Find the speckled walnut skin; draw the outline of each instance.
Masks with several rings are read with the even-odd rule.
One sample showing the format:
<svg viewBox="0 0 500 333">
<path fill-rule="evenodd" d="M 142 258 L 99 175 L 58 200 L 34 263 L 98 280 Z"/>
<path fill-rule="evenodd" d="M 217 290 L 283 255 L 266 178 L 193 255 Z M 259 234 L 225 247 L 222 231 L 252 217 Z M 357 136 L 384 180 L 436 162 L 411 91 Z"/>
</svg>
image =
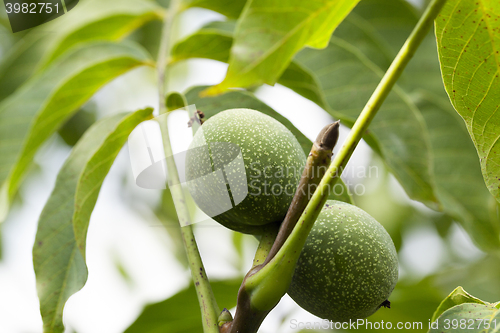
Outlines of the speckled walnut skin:
<svg viewBox="0 0 500 333">
<path fill-rule="evenodd" d="M 344 322 L 368 317 L 380 308 L 383 302 L 388 298 L 395 286 L 398 278 L 398 265 L 397 254 L 391 238 L 384 228 L 375 219 L 358 207 L 343 202 L 328 200 L 310 232 L 297 264 L 288 293 L 297 304 L 314 315 L 337 322 Z"/>
<path fill-rule="evenodd" d="M 270 223 L 281 223 L 286 214 L 295 192 L 306 161 L 306 157 L 298 141 L 286 127 L 274 119 L 258 111 L 247 109 L 231 109 L 219 113 L 206 121 L 194 137 L 186 158 L 186 179 L 198 179 L 197 182 L 188 183 L 188 188 L 198 206 L 210 216 L 208 212 L 217 202 L 216 185 L 202 176 L 206 174 L 207 168 L 220 169 L 216 164 L 227 165 L 239 152 L 230 152 L 231 148 L 221 149 L 219 154 L 214 153 L 217 149 L 217 143 L 230 143 L 240 148 L 244 163 L 245 173 L 226 167 L 224 169 L 226 176 L 236 181 L 228 191 L 233 199 L 239 195 L 233 191 L 243 188 L 248 189 L 248 195 L 238 204 L 229 210 L 212 218 L 232 230 L 252 234 L 261 234 L 264 230 L 263 226 Z M 193 149 L 207 144 L 210 148 L 210 160 L 201 150 Z"/>
</svg>

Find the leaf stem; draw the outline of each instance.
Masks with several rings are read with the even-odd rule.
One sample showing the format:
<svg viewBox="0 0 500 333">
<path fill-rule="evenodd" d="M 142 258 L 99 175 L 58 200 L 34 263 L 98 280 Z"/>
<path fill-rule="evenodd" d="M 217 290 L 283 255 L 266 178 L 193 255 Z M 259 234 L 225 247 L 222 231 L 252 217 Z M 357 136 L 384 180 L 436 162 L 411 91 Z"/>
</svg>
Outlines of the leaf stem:
<svg viewBox="0 0 500 333">
<path fill-rule="evenodd" d="M 201 310 L 204 333 L 219 333 L 218 322 L 218 316 L 220 312 L 211 288 L 197 245 L 191 225 L 191 220 L 182 187 L 180 184 L 178 172 L 173 156 L 169 135 L 167 120 L 167 111 L 165 99 L 166 93 L 166 75 L 168 60 L 171 50 L 170 42 L 171 38 L 173 21 L 176 15 L 179 11 L 179 0 L 171 0 L 170 6 L 164 21 L 162 31 L 157 64 L 160 123 L 164 150 L 166 158 L 167 175 L 168 185 L 170 189 L 181 227 L 181 232 L 192 276 Z"/>
<path fill-rule="evenodd" d="M 259 244 L 254 257 L 252 268 L 263 264 L 266 260 L 275 242 L 277 234 L 279 229 L 279 225 L 274 224 L 270 224 L 262 234 Z"/>
<path fill-rule="evenodd" d="M 349 159 L 360 140 L 406 66 L 418 48 L 444 4 L 447 0 L 432 0 L 412 32 L 399 52 L 357 119 L 342 147 L 332 162 L 290 234 L 274 256 L 270 255 L 272 259 L 263 267 L 252 275 L 248 274 L 238 296 L 238 305 L 244 304 L 244 310 L 247 314 L 238 317 L 238 311 L 234 319 L 231 332 L 245 332 L 252 333 L 256 332 L 262 321 L 267 314 L 276 304 L 275 300 L 281 298 L 288 290 L 293 270 L 310 231 L 328 197 L 331 188 L 338 180 Z"/>
<path fill-rule="evenodd" d="M 292 232 L 278 252 L 273 260 L 277 260 L 284 257 L 285 252 L 290 252 L 291 249 L 302 249 L 309 233 L 313 225 L 326 201 L 331 188 L 339 178 L 354 150 L 365 132 L 399 77 L 425 37 L 435 18 L 447 0 L 433 0 L 429 5 L 405 43 L 400 50 L 373 93 L 357 119 L 344 143 L 332 162 L 325 175 L 322 179 Z M 265 277 L 267 269 L 271 269 L 272 265 L 267 264 L 259 273 L 259 276 L 250 277 L 250 279 Z M 259 281 L 251 281 L 257 285 Z M 295 255 L 294 261 L 299 258 Z"/>
<path fill-rule="evenodd" d="M 165 98 L 166 94 L 166 72 L 171 52 L 171 47 L 172 31 L 173 23 L 175 16 L 179 11 L 179 0 L 171 0 L 166 16 L 165 16 L 160 39 L 161 37 L 157 58 L 157 64 L 158 84 L 160 113 L 161 115 L 167 111 Z"/>
<path fill-rule="evenodd" d="M 338 140 L 340 121 L 337 121 L 324 127 L 319 134 L 314 142 L 306 162 L 306 164 L 297 189 L 287 213 L 282 223 L 277 237 L 264 264 L 264 265 L 271 261 L 276 254 L 283 245 L 288 237 L 291 233 L 315 190 L 315 185 L 318 185 L 331 162 L 332 154 L 334 148 Z"/>
<path fill-rule="evenodd" d="M 247 273 L 238 293 L 237 307 L 235 316 L 228 329 L 229 333 L 255 333 L 264 319 L 286 292 L 290 283 L 295 265 L 292 261 L 279 259 L 272 260 L 292 231 L 307 204 L 312 193 L 326 171 L 331 162 L 332 152 L 339 135 L 339 121 L 324 127 L 313 144 L 293 200 L 283 221 L 279 227 L 279 233 L 277 226 L 271 225 L 264 233 L 256 253 L 252 269 Z M 268 268 L 263 276 L 260 272 L 264 268 Z M 255 279 L 259 283 L 252 283 Z M 294 253 L 298 251 L 293 248 Z"/>
</svg>

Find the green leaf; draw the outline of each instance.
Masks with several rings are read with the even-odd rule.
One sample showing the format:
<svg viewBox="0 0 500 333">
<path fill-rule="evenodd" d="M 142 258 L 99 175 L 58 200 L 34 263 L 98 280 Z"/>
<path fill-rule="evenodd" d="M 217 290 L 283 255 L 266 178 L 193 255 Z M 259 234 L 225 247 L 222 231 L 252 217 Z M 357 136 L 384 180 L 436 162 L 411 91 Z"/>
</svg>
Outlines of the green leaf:
<svg viewBox="0 0 500 333">
<path fill-rule="evenodd" d="M 373 41 L 369 25 L 356 15 L 353 20 L 350 15 L 339 27 L 343 40 L 333 38 L 338 44 L 330 43 L 326 50 L 319 51 L 307 49 L 301 52 L 280 77 L 278 82 L 318 104 L 336 118 L 341 119 L 344 125 L 351 126 L 365 103 L 381 78 L 383 72 L 362 53 L 370 50 L 370 59 L 375 55 L 384 55 L 381 61 L 377 61 L 387 67 L 390 62 L 390 50 L 384 49 L 379 40 Z M 422 117 L 407 95 L 401 89 L 397 89 L 390 96 L 373 122 L 370 131 L 365 139 L 374 149 L 382 154 L 391 170 L 400 181 L 410 197 L 430 203 L 435 201 L 430 179 L 429 160 L 429 144 L 424 122 Z M 179 43 L 177 55 L 174 48 L 174 58 L 178 60 L 193 57 L 202 57 L 223 61 L 227 59 L 227 47 L 230 43 L 229 34 L 218 27 L 206 27 Z M 198 42 L 206 37 L 205 45 L 225 45 L 227 46 L 205 54 L 196 47 Z M 354 40 L 356 44 L 352 45 L 345 40 Z M 364 2 L 358 6 L 364 8 Z M 336 88 L 330 87 L 336 83 Z"/>
<path fill-rule="evenodd" d="M 58 133 L 65 142 L 70 146 L 74 146 L 81 137 L 85 132 L 96 120 L 96 114 L 95 110 L 91 110 L 85 107 L 81 108 L 59 128 Z"/>
<path fill-rule="evenodd" d="M 132 130 L 141 122 L 152 116 L 153 108 L 148 108 L 129 115 L 128 113 L 122 114 L 112 117 L 108 124 L 101 125 L 101 128 L 94 128 L 94 133 L 91 133 L 86 136 L 87 142 L 83 141 L 82 145 L 88 144 L 81 149 L 82 156 L 78 156 L 75 151 L 73 164 L 69 164 L 67 168 L 75 168 L 76 163 L 85 163 L 85 168 L 81 168 L 74 198 L 74 203 L 75 211 L 72 219 L 76 243 L 83 257 L 85 258 L 86 237 L 91 214 L 98 196 L 98 191 L 116 156 L 127 139 Z M 102 131 L 101 140 L 95 132 L 99 130 Z M 89 152 L 89 148 L 96 147 L 99 148 Z M 90 134 L 92 134 L 97 138 L 91 139 Z M 63 186 L 67 187 L 68 183 L 63 183 Z"/>
<path fill-rule="evenodd" d="M 55 27 L 60 33 L 47 42 L 50 44 L 40 66 L 42 69 L 62 54 L 71 48 L 77 45 L 94 41 L 118 41 L 122 39 L 134 30 L 148 22 L 154 20 L 160 20 L 163 16 L 163 9 L 152 1 L 142 0 L 109 0 L 104 2 L 100 1 L 93 1 L 79 5 L 78 11 L 71 11 L 64 15 L 64 21 L 57 22 L 57 27 Z"/>
<path fill-rule="evenodd" d="M 234 37 L 234 41 L 229 62 L 229 67 L 225 78 L 222 83 L 208 89 L 205 93 L 210 95 L 222 93 L 232 87 L 247 87 L 266 83 L 272 85 L 276 82 L 291 61 L 296 52 L 306 46 L 318 48 L 325 48 L 329 39 L 335 29 L 356 4 L 359 0 L 323 0 L 311 2 L 292 0 L 251 0 L 245 8 L 238 22 Z"/>
<path fill-rule="evenodd" d="M 485 305 L 485 302 L 473 296 L 468 293 L 460 286 L 454 290 L 444 299 L 436 310 L 431 320 L 433 322 L 444 312 L 449 309 L 457 305 L 465 303 L 474 303 L 481 304 Z"/>
<path fill-rule="evenodd" d="M 200 29 L 202 30 L 207 29 L 228 33 L 232 36 L 233 35 L 236 28 L 237 20 L 230 19 L 223 21 L 213 21 L 208 23 Z"/>
<path fill-rule="evenodd" d="M 166 332 L 171 333 L 199 333 L 203 332 L 200 310 L 194 286 L 190 285 L 188 288 L 161 302 L 152 304 L 146 306 L 141 314 L 137 319 L 124 333 L 162 333 Z M 237 293 L 241 283 L 241 279 L 234 279 L 236 280 L 211 281 L 211 286 L 218 303 L 224 307 L 230 309 L 236 306 Z"/>
<path fill-rule="evenodd" d="M 422 44 L 398 82 L 409 95 L 424 117 L 431 144 L 431 165 L 433 176 L 434 193 L 440 205 L 434 208 L 443 211 L 461 223 L 478 247 L 484 250 L 490 250 L 499 247 L 500 220 L 495 211 L 494 200 L 484 185 L 477 155 L 463 122 L 453 109 L 445 92 L 439 72 L 439 63 L 436 48 L 436 42 L 433 34 L 429 34 Z M 353 13 L 355 17 L 349 16 L 335 33 L 345 34 L 344 39 L 350 38 L 371 59 L 375 59 L 382 68 L 387 67 L 418 20 L 417 13 L 404 1 L 387 2 L 376 0 L 367 0 L 357 6 Z M 356 34 L 356 29 L 346 24 L 351 22 L 366 32 L 366 38 L 362 38 L 362 34 Z"/>
<path fill-rule="evenodd" d="M 435 192 L 440 204 L 440 208 L 460 223 L 468 233 L 478 248 L 488 251 L 500 248 L 500 219 L 496 213 L 494 199 L 488 191 L 482 178 L 481 171 L 475 148 L 468 135 L 462 120 L 453 109 L 447 98 L 424 91 L 417 96 L 419 100 L 417 104 L 426 120 L 431 142 Z M 439 72 L 435 72 L 435 76 L 439 76 Z"/>
<path fill-rule="evenodd" d="M 483 257 L 463 265 L 450 265 L 447 267 L 443 267 L 433 276 L 433 285 L 438 286 L 447 293 L 458 285 L 462 286 L 471 294 L 481 299 L 492 301 L 500 298 L 500 284 L 498 284 L 498 276 L 500 276 L 500 258 L 495 253 L 488 254 Z M 440 300 L 441 302 L 446 295 L 443 295 Z M 436 306 L 434 310 L 438 307 Z"/>
<path fill-rule="evenodd" d="M 225 62 L 229 61 L 229 54 L 233 39 L 231 33 L 212 28 L 204 28 L 178 42 L 172 49 L 171 58 L 171 63 L 191 58 L 205 58 Z"/>
<path fill-rule="evenodd" d="M 232 37 L 235 25 L 233 21 L 228 21 L 224 22 L 214 22 L 210 23 L 191 35 L 176 44 L 173 48 L 171 63 L 192 58 L 205 58 L 225 62 L 229 61 L 230 48 L 233 42 Z M 315 79 L 297 63 L 292 61 L 278 80 L 279 83 L 290 88 L 321 106 L 325 108 L 326 102 Z"/>
<path fill-rule="evenodd" d="M 170 92 L 166 97 L 166 106 L 168 111 L 171 111 L 179 109 L 184 107 L 187 106 L 187 102 L 185 97 L 183 94 L 176 92 Z"/>
<path fill-rule="evenodd" d="M 370 146 L 381 154 L 389 168 L 404 188 L 410 198 L 432 204 L 436 200 L 433 194 L 430 166 L 430 143 L 424 120 L 419 111 L 400 87 L 396 86 L 389 95 L 371 124 L 365 139 Z M 327 104 L 325 109 L 336 118 L 341 119 L 344 125 L 351 126 L 354 122 L 382 77 L 383 71 L 378 67 L 354 45 L 348 41 L 334 36 L 326 49 L 321 51 L 306 49 L 299 53 L 296 58 L 296 62 L 306 69 L 319 85 L 321 91 Z"/>
<path fill-rule="evenodd" d="M 372 124 L 373 135 L 380 145 L 380 150 L 387 164 L 410 196 L 450 215 L 464 226 L 477 246 L 485 250 L 498 248 L 500 223 L 490 196 L 483 182 L 476 154 L 462 121 L 456 115 L 446 97 L 438 70 L 439 66 L 434 39 L 430 35 L 422 45 L 399 81 L 402 88 L 395 91 L 405 100 L 399 111 L 409 113 L 404 117 L 408 117 L 412 109 L 420 120 L 419 112 L 425 121 L 420 134 L 417 126 L 413 127 L 413 133 L 406 135 L 393 126 L 386 129 L 389 140 L 380 141 L 379 136 L 384 134 L 376 129 L 379 121 L 389 121 L 390 115 L 386 113 L 387 100 Z M 416 14 L 406 1 L 394 1 L 390 3 L 377 0 L 366 0 L 359 4 L 340 26 L 335 33 L 333 41 L 340 39 L 354 48 L 382 68 L 386 68 L 410 32 L 417 20 Z M 357 103 L 352 102 L 367 90 L 366 95 L 374 89 L 374 83 L 368 86 L 367 72 L 359 70 L 363 66 L 355 65 L 355 57 L 347 58 L 349 66 L 331 65 L 346 77 L 359 77 L 360 82 L 349 89 L 348 83 L 338 84 L 339 88 L 332 88 L 324 72 L 318 68 L 312 73 L 320 73 L 327 99 L 333 106 L 340 103 L 339 96 L 346 96 L 344 103 L 346 109 Z M 424 195 L 412 195 L 410 184 L 404 174 L 405 168 L 398 168 L 393 158 L 400 158 L 410 174 L 421 175 L 433 192 L 438 201 L 437 205 L 431 203 Z M 417 164 L 406 160 L 404 155 L 383 153 L 392 145 L 417 154 L 423 159 L 427 156 L 430 165 L 421 170 Z M 416 140 L 422 139 L 428 142 L 428 147 L 412 148 L 412 137 Z M 331 89 L 341 89 L 342 85 L 348 89 L 332 97 Z M 332 63 L 338 64 L 337 52 L 331 51 Z M 377 146 L 367 138 L 367 142 L 377 151 Z M 341 120 L 349 113 L 341 110 Z M 349 91 L 356 94 L 356 98 L 349 98 Z M 332 82 L 339 81 L 339 74 L 335 78 Z M 307 61 L 314 65 L 314 58 Z M 412 122 L 407 118 L 405 122 Z"/>
<path fill-rule="evenodd" d="M 436 20 L 436 34 L 442 75 L 446 90 L 455 109 L 465 121 L 469 133 L 476 147 L 480 161 L 483 176 L 488 189 L 500 203 L 500 96 L 498 92 L 500 88 L 500 2 L 488 0 L 468 1 L 449 0 Z"/>
<path fill-rule="evenodd" d="M 161 18 L 163 10 L 152 1 L 144 0 L 117 0 L 97 1 L 79 2 L 77 10 L 71 11 L 56 20 L 34 29 L 15 45 L 2 60 L 0 64 L 0 101 L 13 92 L 35 72 L 44 68 L 69 49 L 82 44 L 94 41 L 119 41 L 132 31 L 149 21 Z"/>
<path fill-rule="evenodd" d="M 235 18 L 239 17 L 247 1 L 245 0 L 182 0 L 182 7 L 185 9 L 194 7 L 198 7 L 212 10 L 220 13 L 231 18 Z"/>
<path fill-rule="evenodd" d="M 148 55 L 139 47 L 132 43 L 118 44 L 98 43 L 74 50 L 56 62 L 46 70 L 35 76 L 27 82 L 23 86 L 7 99 L 0 103 L 0 164 L 0 222 L 4 219 L 8 209 L 10 201 L 40 145 L 56 131 L 73 113 L 97 91 L 109 81 L 133 68 L 150 63 Z"/>
<path fill-rule="evenodd" d="M 277 120 L 290 130 L 294 134 L 307 157 L 311 149 L 313 143 L 287 119 L 248 92 L 240 91 L 232 91 L 220 96 L 199 98 L 199 94 L 205 87 L 192 87 L 185 95 L 189 104 L 195 104 L 197 108 L 205 113 L 205 119 L 208 119 L 212 116 L 224 110 L 234 108 L 248 108 L 257 110 Z M 338 190 L 339 195 L 331 194 L 330 199 L 338 200 L 350 203 L 352 203 L 352 199 L 346 186 L 340 179 L 338 183 L 342 185 L 342 191 Z"/>
<path fill-rule="evenodd" d="M 319 104 L 335 117 L 341 119 L 345 125 L 352 125 L 382 76 L 395 54 L 366 17 L 371 19 L 391 33 L 389 40 L 396 39 L 395 32 L 400 30 L 402 23 L 413 28 L 412 12 L 408 13 L 409 5 L 404 1 L 389 2 L 368 0 L 361 2 L 339 27 L 325 50 L 319 51 L 306 49 L 298 54 L 295 61 L 308 71 L 317 84 L 322 97 Z M 410 197 L 434 206 L 436 201 L 432 186 L 432 177 L 430 167 L 430 143 L 424 120 L 422 116 L 409 97 L 400 87 L 396 86 L 387 98 L 371 125 L 365 139 L 375 151 L 379 152 L 387 165 Z M 309 97 L 285 82 L 287 86 L 306 97 Z M 405 39 L 410 32 L 403 31 Z"/>
<path fill-rule="evenodd" d="M 462 121 L 452 108 L 444 91 L 439 72 L 435 41 L 430 34 L 423 43 L 401 78 L 399 82 L 407 93 L 400 91 L 407 99 L 415 103 L 424 117 L 428 135 L 426 140 L 430 143 L 431 183 L 434 194 L 438 200 L 438 205 L 425 202 L 435 209 L 445 212 L 461 223 L 472 237 L 476 245 L 486 250 L 498 247 L 499 221 L 491 196 L 484 185 L 476 152 Z M 359 4 L 337 29 L 334 36 L 346 41 L 382 69 L 386 69 L 417 21 L 418 17 L 414 9 L 405 1 L 394 1 L 390 3 L 377 0 L 365 0 Z M 332 111 L 325 100 L 324 91 L 317 80 L 317 76 L 294 61 L 289 66 L 278 82 L 292 89 L 342 119 L 344 124 L 352 124 L 353 119 Z M 212 43 L 220 43 L 216 40 L 228 38 L 227 32 L 231 31 L 230 24 L 226 23 L 226 27 L 208 26 L 199 31 L 211 30 Z M 364 137 L 373 149 L 383 154 L 383 148 L 377 140 L 377 133 L 372 133 Z M 389 132 L 395 141 L 394 145 L 388 140 L 387 145 L 399 146 L 401 142 L 407 144 L 396 127 L 394 132 Z M 404 169 L 397 169 L 397 164 L 391 161 L 393 155 L 382 155 L 394 174 L 402 173 Z M 346 76 L 358 75 L 362 77 L 363 72 L 356 72 L 352 69 L 345 69 Z M 397 176 L 408 194 L 409 188 L 402 177 Z M 369 90 L 362 84 L 353 87 L 353 94 L 357 88 Z M 413 132 L 413 137 L 419 138 L 418 125 Z M 419 165 L 408 165 L 410 173 Z M 200 52 L 184 56 L 202 56 Z M 382 116 L 383 109 L 375 120 Z M 184 42 L 190 42 L 190 36 Z M 195 42 L 191 47 L 195 51 Z M 196 40 L 196 32 L 192 41 Z"/>
<path fill-rule="evenodd" d="M 46 51 L 47 46 L 44 38 L 35 38 L 35 34 L 33 32 L 32 35 L 26 36 L 10 49 L 5 56 L 2 57 L 0 61 L 0 101 L 2 101 L 11 94 L 33 74 L 40 60 L 41 54 Z"/>
<path fill-rule="evenodd" d="M 237 255 L 235 262 L 235 266 L 238 271 L 244 270 L 245 269 L 244 264 L 244 244 L 245 234 L 238 232 L 232 232 L 232 242 L 233 248 L 235 251 Z"/>
<path fill-rule="evenodd" d="M 428 333 L 445 333 L 449 332 L 458 333 L 465 332 L 469 333 L 482 332 L 480 333 L 498 332 L 498 324 L 500 321 L 500 311 L 494 306 L 490 304 L 462 303 L 464 304 L 457 305 L 445 311 L 438 319 L 436 327 L 430 329 Z"/>
<path fill-rule="evenodd" d="M 40 302 L 40 309 L 44 325 L 44 332 L 64 332 L 62 319 L 64 304 L 70 296 L 83 287 L 87 278 L 87 270 L 84 257 L 85 240 L 88 223 L 103 181 L 119 151 L 136 125 L 151 116 L 152 109 L 145 109 L 134 113 L 118 114 L 95 123 L 86 133 L 74 148 L 59 172 L 54 189 L 45 206 L 40 216 L 36 237 L 33 249 L 33 260 L 37 283 L 37 289 Z"/>
</svg>

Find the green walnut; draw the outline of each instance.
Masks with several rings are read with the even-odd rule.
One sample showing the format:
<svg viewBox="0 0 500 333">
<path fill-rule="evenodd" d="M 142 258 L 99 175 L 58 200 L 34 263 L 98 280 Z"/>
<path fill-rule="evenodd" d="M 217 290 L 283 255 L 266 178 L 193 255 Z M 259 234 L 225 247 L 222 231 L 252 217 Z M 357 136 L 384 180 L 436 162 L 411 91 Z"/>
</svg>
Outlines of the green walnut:
<svg viewBox="0 0 500 333">
<path fill-rule="evenodd" d="M 360 208 L 343 202 L 329 200 L 323 208 L 308 237 L 298 260 L 288 293 L 296 303 L 304 309 L 319 317 L 337 322 L 346 322 L 350 320 L 363 319 L 373 314 L 382 306 L 389 307 L 388 299 L 396 284 L 398 277 L 398 263 L 396 250 L 391 238 L 382 225 Z"/>
<path fill-rule="evenodd" d="M 207 120 L 197 131 L 186 155 L 186 176 L 187 186 L 193 198 L 202 211 L 224 226 L 236 231 L 252 234 L 261 234 L 265 225 L 275 222 L 279 223 L 283 220 L 297 188 L 306 160 L 305 154 L 294 135 L 283 125 L 274 119 L 258 111 L 247 109 L 231 109 L 219 113 Z"/>
</svg>

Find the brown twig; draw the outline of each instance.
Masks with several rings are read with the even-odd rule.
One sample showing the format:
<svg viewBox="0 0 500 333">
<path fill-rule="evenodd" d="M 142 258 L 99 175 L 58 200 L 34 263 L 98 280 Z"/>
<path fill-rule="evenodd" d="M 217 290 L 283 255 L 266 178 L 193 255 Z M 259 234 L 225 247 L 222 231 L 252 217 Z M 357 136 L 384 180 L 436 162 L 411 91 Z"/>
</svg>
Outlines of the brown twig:
<svg viewBox="0 0 500 333">
<path fill-rule="evenodd" d="M 265 266 L 276 254 L 284 243 L 292 231 L 305 208 L 308 202 L 329 166 L 331 162 L 332 152 L 338 140 L 339 134 L 339 127 L 340 121 L 336 121 L 322 129 L 315 141 L 307 160 L 302 176 L 295 194 L 284 220 L 281 225 L 278 235 L 264 263 Z"/>
<path fill-rule="evenodd" d="M 263 263 L 259 265 L 254 259 L 254 265 L 245 277 L 238 293 L 237 307 L 234 319 L 230 324 L 226 323 L 223 332 L 226 333 L 255 333 L 267 315 L 272 309 L 259 310 L 252 307 L 249 293 L 247 292 L 246 283 L 247 279 L 255 274 L 259 271 L 273 258 L 284 243 L 290 234 L 302 213 L 314 191 L 328 168 L 331 161 L 332 151 L 338 139 L 339 133 L 339 120 L 323 128 L 314 143 L 308 158 L 296 192 L 284 220 L 281 225 L 277 236 Z M 277 299 L 276 304 L 280 301 Z"/>
</svg>

